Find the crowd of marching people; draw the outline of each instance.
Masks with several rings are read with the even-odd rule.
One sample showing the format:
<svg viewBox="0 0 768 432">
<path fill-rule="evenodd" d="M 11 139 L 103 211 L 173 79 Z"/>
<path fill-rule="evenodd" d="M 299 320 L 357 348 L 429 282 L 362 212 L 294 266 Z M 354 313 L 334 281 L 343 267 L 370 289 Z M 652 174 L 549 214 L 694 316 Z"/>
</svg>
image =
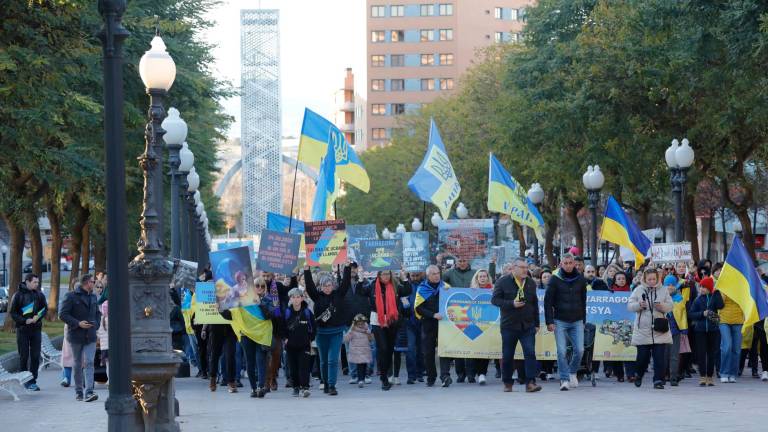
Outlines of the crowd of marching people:
<svg viewBox="0 0 768 432">
<path fill-rule="evenodd" d="M 505 392 L 512 392 L 516 381 L 528 392 L 541 391 L 540 381 L 558 380 L 561 392 L 577 388 L 584 369 L 587 291 L 632 292 L 626 307 L 635 314 L 630 343 L 638 348 L 636 361 L 602 361 L 603 375 L 640 387 L 652 361 L 652 387 L 659 389 L 699 375 L 698 386 L 705 387 L 735 382 L 746 375 L 768 382 L 768 346 L 764 319 L 744 330 L 744 315 L 738 304 L 714 287 L 724 265 L 705 260 L 698 263 L 648 264 L 635 271 L 631 263 L 594 267 L 573 254 L 564 254 L 556 268 L 536 265 L 531 259 L 515 258 L 498 268 L 492 259 L 488 269 L 473 269 L 467 259 L 446 260 L 438 256 L 437 264 L 428 266 L 424 272 L 382 271 L 365 278 L 355 262 L 348 262 L 333 273 L 305 267 L 301 273 L 285 276 L 261 271 L 254 279 L 256 305 L 222 311 L 223 323 L 199 325 L 194 320 L 196 302 L 194 288 L 170 292 L 174 303 L 171 321 L 174 348 L 185 352 L 198 377 L 207 380 L 211 392 L 224 385 L 230 393 L 237 393 L 246 375 L 251 397 L 260 398 L 278 390 L 281 373 L 294 396 L 309 397 L 313 387 L 332 397 L 340 392 L 340 374 L 359 388 L 378 380 L 384 392 L 398 385 L 405 360 L 404 384 L 448 387 L 455 383 L 486 385 L 492 363 Z M 74 385 L 77 400 L 94 401 L 94 365 L 108 365 L 108 292 L 104 273 L 94 278 L 86 274 L 64 299 L 58 315 L 66 326 L 61 386 Z M 489 289 L 492 294 L 491 303 L 500 309 L 501 360 L 437 357 L 438 323 L 445 318 L 439 308 L 440 290 L 447 286 Z M 11 302 L 9 312 L 16 324 L 18 346 L 22 369 L 31 371 L 35 378 L 27 384 L 29 390 L 40 390 L 36 382 L 40 353 L 40 334 L 47 304 L 36 275 L 28 275 Z M 555 335 L 557 361 L 536 360 L 535 339 L 541 325 Z M 212 281 L 211 269 L 205 269 L 198 280 Z M 596 361 L 585 370 L 596 374 L 602 365 Z M 522 349 L 524 360 L 513 359 L 518 343 Z M 539 289 L 546 290 L 542 306 L 536 293 Z M 540 322 L 540 307 L 544 307 L 544 323 Z M 763 283 L 768 283 L 768 276 L 760 273 Z"/>
</svg>

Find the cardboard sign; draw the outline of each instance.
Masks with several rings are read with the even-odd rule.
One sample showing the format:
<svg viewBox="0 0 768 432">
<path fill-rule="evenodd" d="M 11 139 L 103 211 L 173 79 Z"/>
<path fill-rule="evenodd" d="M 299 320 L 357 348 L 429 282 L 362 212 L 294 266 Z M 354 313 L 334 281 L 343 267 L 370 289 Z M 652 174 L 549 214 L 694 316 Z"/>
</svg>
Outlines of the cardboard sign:
<svg viewBox="0 0 768 432">
<path fill-rule="evenodd" d="M 253 275 L 249 247 L 239 247 L 209 253 L 215 288 L 215 299 L 219 310 L 225 310 L 254 304 L 256 297 L 253 282 Z"/>
<path fill-rule="evenodd" d="M 393 239 L 387 240 L 375 240 L 365 239 L 360 242 L 360 264 L 365 271 L 400 270 L 402 267 L 402 241 Z"/>
<path fill-rule="evenodd" d="M 678 243 L 661 243 L 652 245 L 650 252 L 650 258 L 652 262 L 657 263 L 684 262 L 692 261 L 692 257 L 691 244 L 688 242 L 682 242 Z"/>
<path fill-rule="evenodd" d="M 376 225 L 372 224 L 365 225 L 350 225 L 346 226 L 347 242 L 348 252 L 351 259 L 359 260 L 359 253 L 360 241 L 364 239 L 378 239 L 378 235 Z"/>
<path fill-rule="evenodd" d="M 403 235 L 403 241 L 402 246 L 403 264 L 406 271 L 417 272 L 424 272 L 430 263 L 429 237 L 429 233 L 425 231 L 407 232 Z"/>
<path fill-rule="evenodd" d="M 326 268 L 343 264 L 347 258 L 347 250 L 345 224 L 344 220 L 325 220 L 327 221 L 305 222 L 305 234 L 306 264 L 310 266 L 322 266 Z"/>
<path fill-rule="evenodd" d="M 452 219 L 440 222 L 438 233 L 438 249 L 443 254 L 457 259 L 461 258 L 469 260 L 473 269 L 487 268 L 491 257 L 491 248 L 494 238 L 494 228 L 492 219 Z"/>
<path fill-rule="evenodd" d="M 194 319 L 194 324 L 227 324 L 230 323 L 220 315 L 216 299 L 215 283 L 211 282 L 197 282 L 195 286 L 196 308 Z"/>
<path fill-rule="evenodd" d="M 298 262 L 298 257 L 301 235 L 268 230 L 262 230 L 260 245 L 257 260 L 257 268 L 263 271 L 284 274 L 292 274 L 296 269 Z"/>
</svg>

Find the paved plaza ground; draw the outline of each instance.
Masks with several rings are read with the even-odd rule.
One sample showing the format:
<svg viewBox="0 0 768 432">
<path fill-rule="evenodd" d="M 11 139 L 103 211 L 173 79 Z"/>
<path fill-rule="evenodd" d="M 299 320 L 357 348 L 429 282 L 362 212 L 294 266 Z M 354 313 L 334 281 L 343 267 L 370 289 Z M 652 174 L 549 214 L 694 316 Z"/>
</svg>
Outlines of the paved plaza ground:
<svg viewBox="0 0 768 432">
<path fill-rule="evenodd" d="M 768 416 L 768 384 L 749 377 L 735 384 L 719 384 L 713 388 L 699 388 L 693 379 L 685 380 L 680 387 L 658 391 L 647 384 L 638 390 L 631 384 L 602 378 L 594 389 L 587 383 L 570 392 L 560 392 L 554 382 L 545 382 L 543 392 L 526 395 L 518 385 L 513 393 L 502 393 L 499 381 L 492 378 L 487 386 L 454 384 L 449 388 L 426 388 L 423 384 L 394 386 L 390 392 L 382 392 L 375 383 L 362 390 L 348 383 L 347 377 L 340 377 L 339 396 L 331 397 L 315 390 L 309 399 L 293 399 L 289 389 L 282 388 L 263 399 L 251 399 L 246 391 L 230 395 L 222 387 L 212 395 L 203 379 L 189 378 L 177 380 L 177 394 L 181 407 L 180 425 L 183 431 L 395 431 L 505 431 L 517 429 L 544 431 L 766 431 Z M 65 432 L 106 431 L 107 418 L 103 403 L 108 395 L 104 385 L 97 386 L 99 401 L 91 403 L 75 402 L 73 389 L 64 389 L 58 385 L 59 370 L 48 370 L 41 373 L 41 392 L 21 394 L 22 402 L 14 402 L 7 395 L 0 395 L 0 430 L 7 432 L 37 430 Z"/>
</svg>

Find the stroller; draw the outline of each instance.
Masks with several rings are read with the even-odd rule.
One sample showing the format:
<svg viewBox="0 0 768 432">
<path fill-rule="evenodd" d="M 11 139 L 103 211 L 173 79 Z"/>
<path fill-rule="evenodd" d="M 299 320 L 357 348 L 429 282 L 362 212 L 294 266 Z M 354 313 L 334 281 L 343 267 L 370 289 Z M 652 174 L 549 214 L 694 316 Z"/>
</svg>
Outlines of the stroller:
<svg viewBox="0 0 768 432">
<path fill-rule="evenodd" d="M 577 374 L 580 378 L 588 378 L 594 388 L 597 383 L 597 371 L 593 371 L 594 345 L 596 334 L 596 325 L 588 322 L 584 326 L 584 352 L 582 356 L 581 364 Z M 572 357 L 572 346 L 569 340 L 567 351 L 567 358 L 569 362 Z"/>
</svg>

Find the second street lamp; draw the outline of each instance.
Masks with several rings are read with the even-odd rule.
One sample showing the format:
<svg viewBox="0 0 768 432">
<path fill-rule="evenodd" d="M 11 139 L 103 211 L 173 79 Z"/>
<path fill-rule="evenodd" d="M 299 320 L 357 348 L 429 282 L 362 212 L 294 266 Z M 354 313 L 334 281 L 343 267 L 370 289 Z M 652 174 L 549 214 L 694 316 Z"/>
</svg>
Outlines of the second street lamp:
<svg viewBox="0 0 768 432">
<path fill-rule="evenodd" d="M 683 215 L 682 206 L 683 196 L 687 179 L 687 172 L 694 162 L 694 151 L 689 145 L 688 139 L 684 138 L 681 145 L 677 139 L 673 140 L 670 146 L 665 152 L 665 160 L 670 170 L 670 179 L 675 201 L 675 242 L 682 242 L 684 237 L 683 230 Z"/>
<path fill-rule="evenodd" d="M 533 204 L 537 206 L 543 202 L 544 196 L 544 191 L 539 183 L 533 183 L 531 187 L 528 192 L 528 197 Z M 539 250 L 538 239 L 534 232 L 533 237 L 534 259 L 537 265 L 539 262 Z M 533 232 L 533 228 L 529 228 L 532 232 Z"/>
<path fill-rule="evenodd" d="M 188 143 L 184 142 L 179 153 L 179 168 L 177 188 L 173 193 L 177 195 L 179 202 L 179 217 L 180 249 L 180 258 L 187 260 L 189 256 L 188 218 L 188 213 L 186 210 L 186 202 L 187 192 L 189 185 L 187 179 L 188 174 L 194 163 L 194 156 L 192 152 L 188 147 Z"/>
<path fill-rule="evenodd" d="M 587 171 L 582 176 L 583 184 L 587 190 L 588 194 L 588 204 L 591 214 L 591 225 L 590 252 L 591 263 L 596 267 L 597 265 L 597 207 L 599 203 L 601 190 L 604 185 L 604 177 L 598 165 L 593 166 L 589 166 Z"/>
<path fill-rule="evenodd" d="M 180 204 L 179 195 L 177 192 L 177 184 L 179 180 L 179 172 L 181 163 L 180 156 L 180 152 L 187 136 L 188 128 L 186 122 L 180 117 L 178 109 L 173 108 L 169 108 L 168 115 L 161 125 L 166 132 L 163 138 L 169 151 L 169 158 L 171 185 L 171 258 L 181 258 L 180 251 L 180 243 L 181 239 L 180 228 Z"/>
</svg>

